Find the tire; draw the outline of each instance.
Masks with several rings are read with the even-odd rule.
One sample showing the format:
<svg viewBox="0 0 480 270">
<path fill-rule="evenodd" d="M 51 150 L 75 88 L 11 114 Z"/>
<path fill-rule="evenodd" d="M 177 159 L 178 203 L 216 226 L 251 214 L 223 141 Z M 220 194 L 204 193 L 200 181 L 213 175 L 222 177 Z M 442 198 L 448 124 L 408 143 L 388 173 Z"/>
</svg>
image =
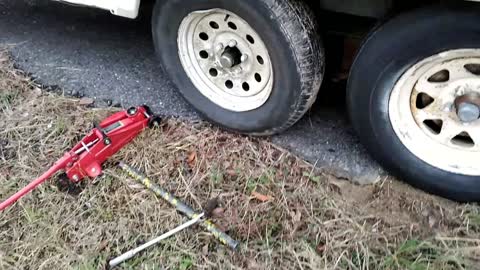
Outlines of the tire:
<svg viewBox="0 0 480 270">
<path fill-rule="evenodd" d="M 352 67 L 347 89 L 347 103 L 352 123 L 362 142 L 373 156 L 385 167 L 395 175 L 412 185 L 431 193 L 461 202 L 480 201 L 480 146 L 480 139 L 477 129 L 471 129 L 475 125 L 480 125 L 479 120 L 463 125 L 476 135 L 471 137 L 473 144 L 468 151 L 464 149 L 467 145 L 457 144 L 456 138 L 467 139 L 463 137 L 450 138 L 453 133 L 449 134 L 451 127 L 457 129 L 460 125 L 456 123 L 445 126 L 443 119 L 447 122 L 460 121 L 452 116 L 451 106 L 443 112 L 435 110 L 442 118 L 438 120 L 421 120 L 431 115 L 417 113 L 434 111 L 433 104 L 438 104 L 448 99 L 431 98 L 423 104 L 412 103 L 412 99 L 418 102 L 421 96 L 425 97 L 424 88 L 431 84 L 442 85 L 441 93 L 450 93 L 449 86 L 462 80 L 450 76 L 450 70 L 434 73 L 438 76 L 447 73 L 440 81 L 435 81 L 430 73 L 441 67 L 436 65 L 456 65 L 465 59 L 479 65 L 480 31 L 480 12 L 477 5 L 472 4 L 461 7 L 433 7 L 414 11 L 394 18 L 374 30 L 364 43 Z M 406 106 L 407 98 L 399 98 L 407 96 L 410 101 L 411 114 L 401 112 Z M 479 74 L 468 73 L 476 84 L 480 79 Z M 427 122 L 436 124 L 440 131 L 430 126 L 426 129 Z M 404 128 L 412 127 L 414 121 L 419 130 Z M 467 89 L 469 98 L 475 90 Z M 459 100 L 459 96 L 451 95 L 455 102 Z M 420 76 L 418 81 L 413 80 L 414 84 L 409 84 L 416 76 Z M 432 145 L 429 152 L 423 150 Z M 423 84 L 426 77 L 429 83 Z M 410 95 L 406 89 L 412 89 Z M 419 71 L 425 70 L 425 75 Z M 462 150 L 464 155 L 458 155 Z"/>
<path fill-rule="evenodd" d="M 301 1 L 287 0 L 163 0 L 157 2 L 154 8 L 152 23 L 155 48 L 163 68 L 182 95 L 197 111 L 207 119 L 227 129 L 242 133 L 257 135 L 269 135 L 282 132 L 297 122 L 306 112 L 316 99 L 324 75 L 324 49 L 317 30 L 317 26 L 312 11 Z M 271 64 L 267 84 L 268 94 L 263 94 L 257 101 L 251 97 L 239 99 L 230 95 L 213 77 L 213 73 L 202 75 L 191 75 L 195 68 L 188 68 L 186 62 L 193 63 L 203 61 L 186 57 L 189 45 L 182 46 L 190 40 L 190 36 L 184 37 L 190 24 L 184 22 L 195 16 L 203 16 L 200 20 L 206 20 L 200 11 L 209 12 L 209 16 L 220 16 L 216 13 L 225 12 L 225 20 L 219 20 L 220 27 L 227 29 L 227 20 L 241 25 L 255 33 L 258 37 L 255 42 L 264 48 L 268 57 L 264 65 Z M 225 67 L 212 60 L 211 64 L 228 74 L 233 67 Z M 217 59 L 215 44 L 211 45 L 208 60 Z M 260 61 L 251 56 L 245 61 L 256 67 Z M 197 86 L 215 84 L 217 92 Z M 241 85 L 234 81 L 234 91 Z M 205 79 L 190 79 L 199 77 L 211 79 L 205 83 Z M 249 44 L 241 38 L 241 44 Z M 224 44 L 224 48 L 235 48 Z M 215 41 L 221 34 L 215 34 Z M 191 39 L 198 38 L 193 33 Z M 259 79 L 256 73 L 254 79 Z"/>
</svg>

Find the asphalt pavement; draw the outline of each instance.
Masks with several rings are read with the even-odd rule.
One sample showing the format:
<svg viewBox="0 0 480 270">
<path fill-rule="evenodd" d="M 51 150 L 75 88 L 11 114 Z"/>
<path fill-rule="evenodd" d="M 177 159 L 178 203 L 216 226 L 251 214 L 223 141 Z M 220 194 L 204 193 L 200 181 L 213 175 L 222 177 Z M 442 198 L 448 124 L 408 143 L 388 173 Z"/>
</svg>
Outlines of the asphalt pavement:
<svg viewBox="0 0 480 270">
<path fill-rule="evenodd" d="M 93 97 L 97 105 L 101 106 L 117 104 L 126 107 L 147 102 L 155 112 L 165 116 L 179 117 L 185 119 L 199 119 L 198 115 L 180 96 L 160 68 L 155 55 L 151 38 L 149 20 L 147 16 L 134 20 L 117 17 L 100 10 L 71 6 L 47 0 L 0 0 L 0 45 L 7 45 L 17 66 L 30 74 L 40 82 L 53 88 L 62 89 L 66 95 Z M 319 167 L 327 173 L 361 183 L 376 181 L 386 174 L 376 162 L 372 160 L 358 140 L 348 122 L 341 93 L 332 96 L 326 94 L 329 89 L 323 87 L 319 96 L 319 101 L 300 122 L 285 133 L 272 138 L 273 142 L 289 150 Z"/>
</svg>

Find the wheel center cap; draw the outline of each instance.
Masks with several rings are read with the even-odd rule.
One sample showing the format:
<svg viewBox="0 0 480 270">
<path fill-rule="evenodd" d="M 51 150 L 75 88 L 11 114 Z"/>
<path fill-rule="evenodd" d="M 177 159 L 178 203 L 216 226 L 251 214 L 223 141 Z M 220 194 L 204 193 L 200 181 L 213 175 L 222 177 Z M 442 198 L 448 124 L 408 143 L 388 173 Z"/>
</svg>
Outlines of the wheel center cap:
<svg viewBox="0 0 480 270">
<path fill-rule="evenodd" d="M 480 95 L 473 93 L 468 94 L 457 97 L 455 101 L 455 105 L 457 110 L 457 114 L 460 120 L 464 123 L 470 123 L 475 121 L 480 118 Z"/>
<path fill-rule="evenodd" d="M 464 102 L 459 105 L 457 109 L 457 114 L 459 118 L 462 122 L 467 123 L 473 122 L 479 119 L 480 117 L 480 108 L 476 105 L 468 102 Z"/>
</svg>

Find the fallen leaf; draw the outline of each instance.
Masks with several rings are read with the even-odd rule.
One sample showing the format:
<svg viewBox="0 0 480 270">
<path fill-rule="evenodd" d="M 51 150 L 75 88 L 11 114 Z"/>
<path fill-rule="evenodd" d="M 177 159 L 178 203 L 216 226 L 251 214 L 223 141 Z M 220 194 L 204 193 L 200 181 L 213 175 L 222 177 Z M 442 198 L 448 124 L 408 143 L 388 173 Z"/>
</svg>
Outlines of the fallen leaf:
<svg viewBox="0 0 480 270">
<path fill-rule="evenodd" d="M 194 150 L 193 152 L 191 152 L 187 158 L 187 162 L 190 167 L 193 167 L 195 164 L 197 158 L 197 154 Z"/>
<path fill-rule="evenodd" d="M 94 103 L 94 99 L 86 97 L 82 98 L 79 101 L 79 105 L 90 105 Z"/>
<path fill-rule="evenodd" d="M 108 245 L 108 241 L 105 240 L 101 242 L 100 243 L 97 249 L 99 251 L 103 251 Z"/>
<path fill-rule="evenodd" d="M 224 208 L 217 208 L 213 210 L 212 213 L 212 217 L 217 218 L 223 217 L 225 210 Z"/>
<path fill-rule="evenodd" d="M 236 171 L 232 169 L 228 169 L 227 171 L 226 169 L 226 174 L 230 176 L 236 176 L 237 174 L 237 172 Z"/>
<path fill-rule="evenodd" d="M 274 199 L 272 196 L 262 194 L 255 191 L 253 191 L 252 194 L 253 198 L 254 198 L 262 202 L 265 202 L 270 201 Z"/>
</svg>

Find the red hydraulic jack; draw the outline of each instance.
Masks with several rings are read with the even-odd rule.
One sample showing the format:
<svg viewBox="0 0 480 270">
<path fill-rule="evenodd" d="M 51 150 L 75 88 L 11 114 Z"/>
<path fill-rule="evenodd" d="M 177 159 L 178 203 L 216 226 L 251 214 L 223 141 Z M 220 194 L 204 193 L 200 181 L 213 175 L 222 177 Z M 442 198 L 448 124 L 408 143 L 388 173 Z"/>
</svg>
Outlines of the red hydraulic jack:
<svg viewBox="0 0 480 270">
<path fill-rule="evenodd" d="M 87 177 L 94 178 L 102 174 L 102 169 L 101 165 L 109 158 L 130 142 L 148 126 L 154 124 L 159 121 L 150 111 L 145 105 L 140 107 L 134 107 L 127 110 L 116 113 L 106 119 L 98 125 L 85 137 L 72 150 L 68 152 L 47 171 L 37 179 L 33 181 L 21 190 L 0 204 L 0 212 L 10 206 L 28 193 L 47 180 L 56 173 L 60 171 L 65 171 L 67 177 L 73 183 L 77 183 Z"/>
</svg>

